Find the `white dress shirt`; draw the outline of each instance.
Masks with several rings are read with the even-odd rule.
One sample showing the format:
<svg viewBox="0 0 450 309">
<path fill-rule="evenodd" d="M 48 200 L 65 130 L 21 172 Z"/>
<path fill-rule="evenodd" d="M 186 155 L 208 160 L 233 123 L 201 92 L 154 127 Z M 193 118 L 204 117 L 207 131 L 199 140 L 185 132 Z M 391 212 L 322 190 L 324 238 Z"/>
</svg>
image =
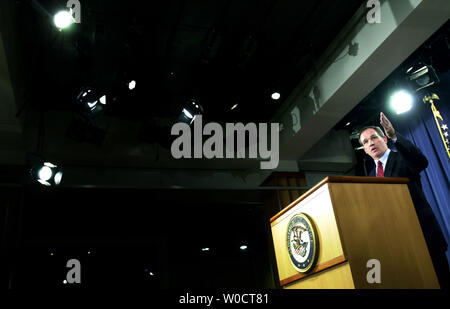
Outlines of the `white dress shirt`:
<svg viewBox="0 0 450 309">
<path fill-rule="evenodd" d="M 384 173 L 388 157 L 391 151 L 389 148 L 388 148 L 383 155 L 379 160 L 374 160 L 375 164 L 375 172 L 377 169 L 378 165 L 378 161 L 381 161 L 383 168 L 383 173 Z"/>
</svg>

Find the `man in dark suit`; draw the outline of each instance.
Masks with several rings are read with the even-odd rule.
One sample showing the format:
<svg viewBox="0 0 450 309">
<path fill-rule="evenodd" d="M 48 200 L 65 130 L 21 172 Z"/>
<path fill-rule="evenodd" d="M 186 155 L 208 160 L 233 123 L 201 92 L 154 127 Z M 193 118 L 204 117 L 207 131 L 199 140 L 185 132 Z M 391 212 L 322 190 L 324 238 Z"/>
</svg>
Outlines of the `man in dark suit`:
<svg viewBox="0 0 450 309">
<path fill-rule="evenodd" d="M 386 134 L 378 127 L 372 126 L 363 128 L 360 132 L 359 137 L 359 141 L 363 145 L 365 153 L 370 156 L 373 160 L 368 160 L 364 162 L 364 166 L 365 176 L 382 177 L 406 177 L 410 179 L 408 186 L 422 229 L 441 287 L 446 289 L 449 288 L 450 280 L 449 269 L 445 253 L 447 249 L 447 244 L 437 221 L 432 210 L 425 197 L 420 178 L 420 174 L 428 165 L 428 160 L 422 153 L 420 149 L 415 146 L 407 139 L 395 131 L 392 124 L 384 114 L 380 112 L 380 122 Z M 398 151 L 393 151 L 387 147 L 387 142 L 388 138 L 392 140 L 395 146 Z"/>
</svg>

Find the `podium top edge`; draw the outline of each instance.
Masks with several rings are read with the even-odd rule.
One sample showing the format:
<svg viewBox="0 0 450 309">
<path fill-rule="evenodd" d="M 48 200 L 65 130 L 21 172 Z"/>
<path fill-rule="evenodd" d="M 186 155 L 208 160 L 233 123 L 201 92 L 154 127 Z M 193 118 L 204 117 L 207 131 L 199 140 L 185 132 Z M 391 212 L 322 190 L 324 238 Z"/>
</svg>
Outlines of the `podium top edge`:
<svg viewBox="0 0 450 309">
<path fill-rule="evenodd" d="M 348 176 L 328 176 L 321 181 L 309 190 L 295 200 L 270 219 L 270 223 L 272 223 L 297 204 L 306 198 L 325 184 L 328 183 L 359 183 L 382 184 L 405 184 L 409 183 L 409 178 L 391 177 L 370 177 Z"/>
<path fill-rule="evenodd" d="M 318 184 L 324 185 L 322 184 L 327 183 L 371 183 L 394 184 L 405 184 L 409 183 L 409 178 L 393 177 L 370 177 L 348 176 L 328 176 Z"/>
</svg>

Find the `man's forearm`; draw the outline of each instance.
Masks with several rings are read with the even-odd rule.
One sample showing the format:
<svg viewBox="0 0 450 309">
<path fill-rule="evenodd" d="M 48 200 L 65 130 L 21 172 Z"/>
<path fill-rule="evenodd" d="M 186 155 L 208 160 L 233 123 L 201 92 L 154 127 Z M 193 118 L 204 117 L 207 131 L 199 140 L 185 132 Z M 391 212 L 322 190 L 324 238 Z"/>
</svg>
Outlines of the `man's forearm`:
<svg viewBox="0 0 450 309">
<path fill-rule="evenodd" d="M 415 165 L 413 167 L 419 170 L 419 172 L 425 169 L 428 165 L 428 161 L 419 148 L 417 148 L 414 144 L 397 132 L 397 140 L 395 143 L 395 145 L 398 150 L 410 163 Z"/>
</svg>

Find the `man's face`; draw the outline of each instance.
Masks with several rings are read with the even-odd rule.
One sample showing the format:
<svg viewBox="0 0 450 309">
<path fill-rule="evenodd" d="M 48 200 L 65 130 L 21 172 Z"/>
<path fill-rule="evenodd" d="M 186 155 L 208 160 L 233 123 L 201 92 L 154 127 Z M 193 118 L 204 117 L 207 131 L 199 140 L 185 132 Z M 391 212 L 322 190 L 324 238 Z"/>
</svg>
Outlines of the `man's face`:
<svg viewBox="0 0 450 309">
<path fill-rule="evenodd" d="M 371 128 L 362 132 L 360 136 L 360 141 L 364 147 L 364 151 L 375 160 L 380 159 L 388 148 L 387 145 L 387 137 L 382 137 L 378 134 L 376 130 Z"/>
</svg>

